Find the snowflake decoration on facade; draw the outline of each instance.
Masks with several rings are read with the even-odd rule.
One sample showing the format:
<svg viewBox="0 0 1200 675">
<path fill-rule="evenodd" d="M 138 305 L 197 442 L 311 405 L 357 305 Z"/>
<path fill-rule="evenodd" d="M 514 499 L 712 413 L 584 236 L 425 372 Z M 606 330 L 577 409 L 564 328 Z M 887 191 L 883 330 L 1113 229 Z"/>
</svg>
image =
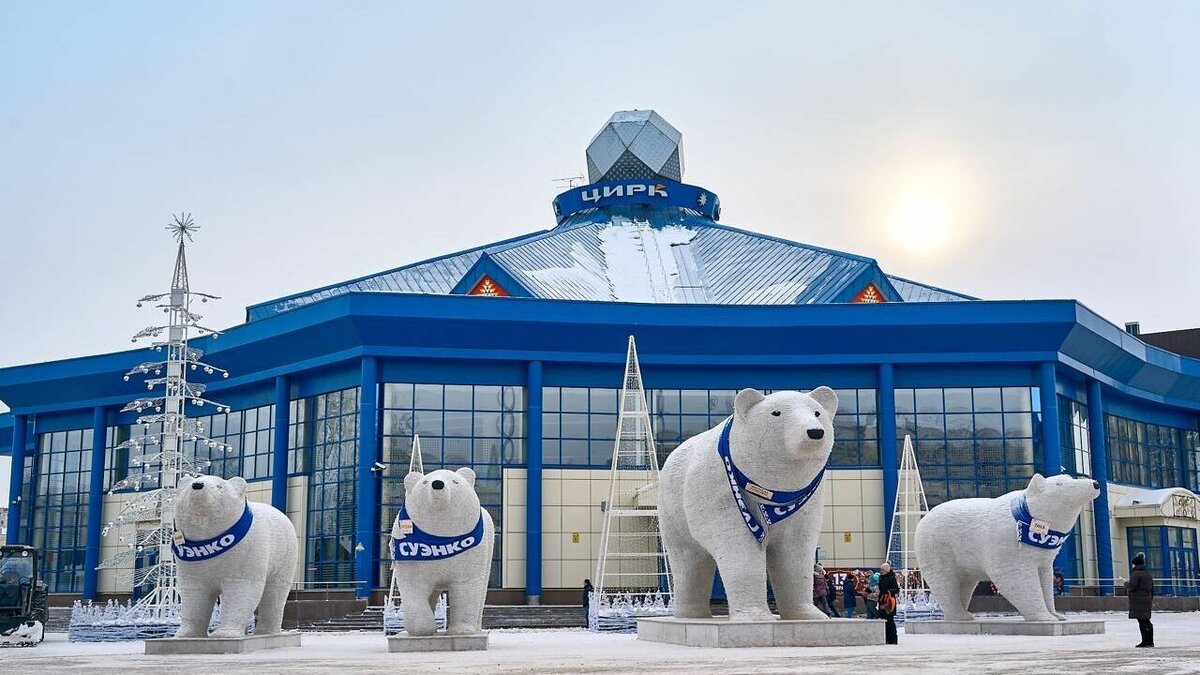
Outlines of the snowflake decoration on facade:
<svg viewBox="0 0 1200 675">
<path fill-rule="evenodd" d="M 484 275 L 467 295 L 494 297 L 506 297 L 510 294 L 488 276 Z"/>
<path fill-rule="evenodd" d="M 698 202 L 699 206 L 706 206 L 708 199 L 708 195 L 702 192 L 698 198 Z"/>
<path fill-rule="evenodd" d="M 882 294 L 874 283 L 870 283 L 851 301 L 855 303 L 878 304 L 888 302 Z"/>
</svg>

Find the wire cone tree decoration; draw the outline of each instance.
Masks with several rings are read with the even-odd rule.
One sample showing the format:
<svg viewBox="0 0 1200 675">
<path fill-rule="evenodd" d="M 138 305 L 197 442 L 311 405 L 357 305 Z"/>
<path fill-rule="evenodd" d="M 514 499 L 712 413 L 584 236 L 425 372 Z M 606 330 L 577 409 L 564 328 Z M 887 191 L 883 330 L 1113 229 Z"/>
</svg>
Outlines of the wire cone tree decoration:
<svg viewBox="0 0 1200 675">
<path fill-rule="evenodd" d="M 125 580 L 135 589 L 149 587 L 142 597 L 113 620 L 123 623 L 178 623 L 179 595 L 174 558 L 171 549 L 176 491 L 181 477 L 202 474 L 211 462 L 195 458 L 194 448 L 201 446 L 224 452 L 232 447 L 208 438 L 203 423 L 187 416 L 188 406 L 210 409 L 218 413 L 231 411 L 229 407 L 206 398 L 206 384 L 189 381 L 189 374 L 228 377 L 227 371 L 202 361 L 203 352 L 188 345 L 191 338 L 206 336 L 218 337 L 219 333 L 200 324 L 202 317 L 191 309 L 197 300 L 202 303 L 218 296 L 190 290 L 186 258 L 186 244 L 198 229 L 189 214 L 179 214 L 167 228 L 178 243 L 170 291 L 142 297 L 136 305 L 151 304 L 168 316 L 165 324 L 149 326 L 133 336 L 133 342 L 151 340 L 149 348 L 161 357 L 136 366 L 123 376 L 126 381 L 140 376 L 151 393 L 127 404 L 121 412 L 135 412 L 141 433 L 117 445 L 116 449 L 130 452 L 130 473 L 111 487 L 111 492 L 131 491 L 118 516 L 104 526 L 104 537 L 117 530 L 123 551 L 104 560 L 98 568 L 126 570 Z"/>
<path fill-rule="evenodd" d="M 887 558 L 896 573 L 901 590 L 897 608 L 897 621 L 939 618 L 941 614 L 940 607 L 932 599 L 920 573 L 920 562 L 916 554 L 915 535 L 917 526 L 929 509 L 911 437 L 906 434 L 898 475 L 898 486 L 889 537 Z"/>
<path fill-rule="evenodd" d="M 611 467 L 609 488 L 595 577 L 593 597 L 589 605 L 589 628 L 595 631 L 626 631 L 636 629 L 636 617 L 666 615 L 672 612 L 669 566 L 666 550 L 662 543 L 658 517 L 657 492 L 660 478 L 658 458 L 634 338 L 630 335 Z"/>
</svg>

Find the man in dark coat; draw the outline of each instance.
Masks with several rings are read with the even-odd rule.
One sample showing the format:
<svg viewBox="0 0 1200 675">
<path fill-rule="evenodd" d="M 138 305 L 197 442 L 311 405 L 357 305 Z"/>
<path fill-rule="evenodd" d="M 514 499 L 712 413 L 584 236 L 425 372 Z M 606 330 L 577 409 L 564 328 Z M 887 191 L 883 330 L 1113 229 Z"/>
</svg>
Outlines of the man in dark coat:
<svg viewBox="0 0 1200 675">
<path fill-rule="evenodd" d="M 878 586 L 880 596 L 879 605 L 879 614 L 885 621 L 886 644 L 898 644 L 897 628 L 895 622 L 895 618 L 900 590 L 896 576 L 889 563 L 885 561 L 880 567 L 880 576 Z"/>
<path fill-rule="evenodd" d="M 590 603 L 591 595 L 594 589 L 590 579 L 585 579 L 582 591 L 582 605 L 585 623 L 585 627 L 590 626 Z"/>
<path fill-rule="evenodd" d="M 1149 647 L 1154 647 L 1154 636 L 1153 625 L 1150 620 L 1154 593 L 1153 576 L 1145 567 L 1145 555 L 1140 552 L 1134 556 L 1131 577 L 1125 584 L 1129 606 L 1129 618 L 1138 620 L 1141 637 L 1141 643 L 1135 646 L 1140 648 Z"/>
</svg>

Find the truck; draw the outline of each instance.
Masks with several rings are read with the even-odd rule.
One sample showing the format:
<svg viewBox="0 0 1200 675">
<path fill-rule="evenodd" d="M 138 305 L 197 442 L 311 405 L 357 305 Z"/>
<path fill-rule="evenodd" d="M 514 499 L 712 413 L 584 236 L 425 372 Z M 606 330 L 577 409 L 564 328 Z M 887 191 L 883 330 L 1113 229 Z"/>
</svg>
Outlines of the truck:
<svg viewBox="0 0 1200 675">
<path fill-rule="evenodd" d="M 18 647 L 35 646 L 44 640 L 47 617 L 47 586 L 39 577 L 41 566 L 41 555 L 35 547 L 22 545 L 0 545 L 0 647 L 13 646 Z"/>
</svg>

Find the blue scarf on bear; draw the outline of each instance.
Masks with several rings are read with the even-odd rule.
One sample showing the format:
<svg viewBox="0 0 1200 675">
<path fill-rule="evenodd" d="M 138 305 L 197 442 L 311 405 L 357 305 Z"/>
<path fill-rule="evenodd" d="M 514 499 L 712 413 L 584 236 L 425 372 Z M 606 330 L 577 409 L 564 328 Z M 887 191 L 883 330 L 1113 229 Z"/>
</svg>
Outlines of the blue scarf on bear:
<svg viewBox="0 0 1200 675">
<path fill-rule="evenodd" d="M 760 544 L 764 541 L 770 525 L 781 521 L 797 512 L 812 498 L 821 482 L 825 471 L 824 467 L 806 487 L 793 491 L 771 491 L 753 482 L 734 463 L 731 456 L 729 441 L 733 420 L 732 415 L 723 427 L 717 449 L 728 478 L 735 501 L 750 532 Z M 759 506 L 759 511 L 762 517 L 762 524 L 756 519 L 747 506 L 742 495 L 742 489 L 764 500 Z"/>
<path fill-rule="evenodd" d="M 175 558 L 185 562 L 196 562 L 210 559 L 219 556 L 243 540 L 250 530 L 253 520 L 253 514 L 247 501 L 242 515 L 229 529 L 213 538 L 202 540 L 187 540 L 181 530 L 174 530 L 171 546 Z"/>
<path fill-rule="evenodd" d="M 406 529 L 411 528 L 410 532 L 404 532 L 400 538 L 392 538 L 391 543 L 392 560 L 399 562 L 408 561 L 426 561 L 447 559 L 477 546 L 482 542 L 484 533 L 484 522 L 482 508 L 478 520 L 472 531 L 458 536 L 441 536 L 428 533 L 418 528 L 403 506 L 396 520 Z"/>
<path fill-rule="evenodd" d="M 1010 505 L 1011 514 L 1016 522 L 1019 541 L 1023 544 L 1045 549 L 1057 549 L 1061 547 L 1070 535 L 1070 532 L 1060 532 L 1049 529 L 1048 523 L 1034 519 L 1029 511 L 1027 497 L 1023 493 L 1013 499 Z M 1034 526 L 1035 521 L 1039 526 Z"/>
</svg>

